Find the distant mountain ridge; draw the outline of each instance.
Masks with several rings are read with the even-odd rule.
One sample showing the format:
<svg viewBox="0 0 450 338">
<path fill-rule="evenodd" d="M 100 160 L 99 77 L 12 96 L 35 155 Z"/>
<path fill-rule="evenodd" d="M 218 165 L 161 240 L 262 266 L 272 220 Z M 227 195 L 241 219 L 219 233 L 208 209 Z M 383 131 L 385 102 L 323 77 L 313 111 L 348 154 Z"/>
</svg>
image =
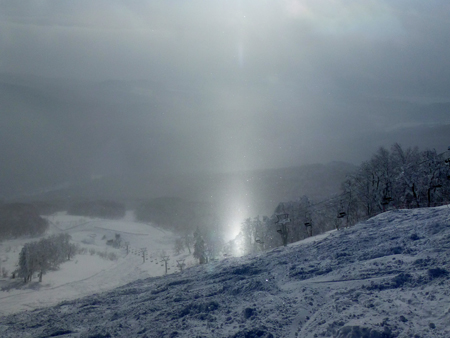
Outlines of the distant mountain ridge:
<svg viewBox="0 0 450 338">
<path fill-rule="evenodd" d="M 130 177 L 103 177 L 70 185 L 66 185 L 53 190 L 41 192 L 34 195 L 24 196 L 24 200 L 42 200 L 49 201 L 54 200 L 70 202 L 82 200 L 105 199 L 121 201 L 126 203 L 129 207 L 134 208 L 144 201 L 160 197 L 176 197 L 191 201 L 205 202 L 218 206 L 223 213 L 234 213 L 238 207 L 242 210 L 238 213 L 242 217 L 247 217 L 265 214 L 271 214 L 279 202 L 295 200 L 305 195 L 314 200 L 325 198 L 340 192 L 340 186 L 346 175 L 356 169 L 354 165 L 342 162 L 332 162 L 327 164 L 316 164 L 285 168 L 248 171 L 233 173 L 200 173 L 173 175 L 154 177 L 150 175 L 145 175 Z"/>
</svg>

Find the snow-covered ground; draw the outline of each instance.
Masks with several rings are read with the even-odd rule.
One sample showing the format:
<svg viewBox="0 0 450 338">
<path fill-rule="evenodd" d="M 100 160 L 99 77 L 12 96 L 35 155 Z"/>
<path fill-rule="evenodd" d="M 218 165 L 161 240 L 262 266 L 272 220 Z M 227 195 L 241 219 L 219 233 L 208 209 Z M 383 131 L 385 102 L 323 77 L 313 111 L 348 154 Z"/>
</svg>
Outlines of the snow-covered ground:
<svg viewBox="0 0 450 338">
<path fill-rule="evenodd" d="M 438 208 L 392 211 L 382 214 L 348 229 L 331 232 L 321 236 L 267 252 L 238 258 L 232 258 L 202 266 L 195 266 L 180 273 L 138 280 L 110 291 L 64 302 L 52 307 L 0 317 L 0 337 L 188 337 L 336 337 L 340 338 L 361 337 L 446 337 L 450 336 L 450 208 L 445 206 Z"/>
<path fill-rule="evenodd" d="M 128 212 L 123 220 L 90 219 L 85 217 L 71 216 L 61 213 L 49 216 L 50 226 L 47 235 L 65 232 L 70 234 L 73 242 L 86 249 L 86 253 L 77 255 L 71 260 L 61 265 L 59 270 L 49 272 L 43 276 L 43 282 L 39 283 L 36 278 L 30 283 L 24 285 L 21 279 L 12 280 L 8 278 L 0 277 L 0 287 L 4 290 L 0 294 L 0 314 L 7 314 L 23 310 L 28 310 L 46 306 L 54 305 L 64 300 L 70 300 L 98 292 L 109 290 L 136 280 L 153 276 L 160 276 L 165 274 L 165 266 L 161 265 L 160 255 L 164 252 L 170 257 L 168 274 L 177 271 L 176 260 L 186 258 L 185 264 L 195 265 L 192 256 L 185 254 L 174 256 L 173 249 L 175 238 L 173 234 L 146 224 L 135 222 L 132 213 Z M 0 246 L 0 254 L 1 266 L 11 273 L 16 267 L 19 253 L 24 243 L 31 241 L 36 239 L 23 239 L 3 242 Z M 106 244 L 107 239 L 114 239 L 116 234 L 120 234 L 123 246 L 116 249 Z M 126 254 L 125 242 L 129 242 L 129 255 Z M 144 262 L 141 249 L 147 249 Z"/>
</svg>

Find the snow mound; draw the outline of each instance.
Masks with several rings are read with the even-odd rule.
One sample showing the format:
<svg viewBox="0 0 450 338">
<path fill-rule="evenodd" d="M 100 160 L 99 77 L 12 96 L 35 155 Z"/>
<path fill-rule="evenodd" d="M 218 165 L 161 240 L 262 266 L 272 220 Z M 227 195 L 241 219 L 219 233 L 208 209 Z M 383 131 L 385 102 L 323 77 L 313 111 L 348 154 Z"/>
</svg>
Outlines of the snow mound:
<svg viewBox="0 0 450 338">
<path fill-rule="evenodd" d="M 343 337 L 450 337 L 450 208 L 444 207 L 427 209 L 405 210 L 387 212 L 348 229 L 331 232 L 317 240 L 294 244 L 267 252 L 191 268 L 176 274 L 139 280 L 111 291 L 61 303 L 57 306 L 0 317 L 0 337 L 45 337 L 52 336 L 75 337 L 226 337 Z"/>
</svg>

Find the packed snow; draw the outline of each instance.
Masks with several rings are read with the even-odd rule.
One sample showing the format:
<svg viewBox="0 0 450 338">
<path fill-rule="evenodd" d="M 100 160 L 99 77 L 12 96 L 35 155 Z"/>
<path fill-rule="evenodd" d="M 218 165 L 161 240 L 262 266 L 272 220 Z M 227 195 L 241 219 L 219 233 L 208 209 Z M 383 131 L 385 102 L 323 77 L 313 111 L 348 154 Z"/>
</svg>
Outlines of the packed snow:
<svg viewBox="0 0 450 338">
<path fill-rule="evenodd" d="M 55 306 L 16 313 L 0 317 L 0 337 L 235 337 L 336 337 L 340 338 L 361 337 L 450 337 L 450 208 L 445 206 L 437 208 L 390 211 L 349 228 L 331 232 L 269 251 L 238 258 L 228 258 L 221 261 L 194 267 L 166 276 L 144 278 L 108 291 L 73 300 L 67 300 Z M 2 309 L 11 305 L 11 300 L 6 303 L 0 299 Z M 108 228 L 108 222 L 98 222 L 99 228 Z"/>
</svg>

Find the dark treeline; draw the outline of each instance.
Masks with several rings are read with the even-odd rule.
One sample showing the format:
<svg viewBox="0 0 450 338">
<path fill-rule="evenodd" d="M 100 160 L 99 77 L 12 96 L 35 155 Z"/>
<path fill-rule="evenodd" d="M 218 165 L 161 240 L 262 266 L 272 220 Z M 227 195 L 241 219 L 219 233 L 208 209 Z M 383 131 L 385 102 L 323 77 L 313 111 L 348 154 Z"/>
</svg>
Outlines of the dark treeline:
<svg viewBox="0 0 450 338">
<path fill-rule="evenodd" d="M 109 219 L 114 219 L 123 218 L 126 212 L 126 208 L 124 204 L 117 202 L 113 201 L 99 200 L 93 201 L 87 201 L 77 202 L 70 205 L 67 211 L 67 214 L 72 215 L 91 217 L 95 217 Z"/>
<path fill-rule="evenodd" d="M 241 252 L 246 253 L 269 249 L 283 244 L 282 237 L 277 231 L 281 232 L 277 215 L 288 214 L 290 222 L 286 225 L 287 235 L 287 243 L 292 243 L 312 235 L 316 235 L 330 230 L 353 225 L 388 210 L 404 208 L 415 208 L 436 206 L 449 203 L 450 193 L 450 151 L 439 154 L 434 150 L 419 151 L 418 147 L 403 149 L 399 144 L 395 144 L 389 149 L 381 147 L 368 161 L 364 162 L 342 182 L 342 193 L 321 201 L 312 201 L 306 195 L 294 201 L 280 202 L 271 217 L 264 216 L 246 219 L 242 224 L 240 237 L 236 241 L 240 247 Z"/>
<path fill-rule="evenodd" d="M 195 203 L 184 199 L 172 197 L 163 197 L 161 198 L 156 198 L 143 202 L 136 208 L 135 213 L 136 219 L 143 222 L 150 222 L 160 227 L 173 231 L 186 231 L 193 232 L 195 228 L 202 220 L 206 220 L 206 216 L 203 213 L 204 206 Z"/>
<path fill-rule="evenodd" d="M 36 208 L 40 215 L 48 216 L 56 213 L 57 212 L 66 211 L 68 208 L 69 203 L 65 201 L 58 200 L 44 201 L 38 201 L 34 200 L 36 201 L 29 201 L 28 203 L 33 205 Z"/>
<path fill-rule="evenodd" d="M 48 229 L 48 221 L 41 217 L 37 208 L 30 204 L 22 203 L 12 203 L 8 204 L 0 205 L 0 240 L 4 240 L 16 238 L 24 236 L 38 236 L 43 234 Z"/>
</svg>

